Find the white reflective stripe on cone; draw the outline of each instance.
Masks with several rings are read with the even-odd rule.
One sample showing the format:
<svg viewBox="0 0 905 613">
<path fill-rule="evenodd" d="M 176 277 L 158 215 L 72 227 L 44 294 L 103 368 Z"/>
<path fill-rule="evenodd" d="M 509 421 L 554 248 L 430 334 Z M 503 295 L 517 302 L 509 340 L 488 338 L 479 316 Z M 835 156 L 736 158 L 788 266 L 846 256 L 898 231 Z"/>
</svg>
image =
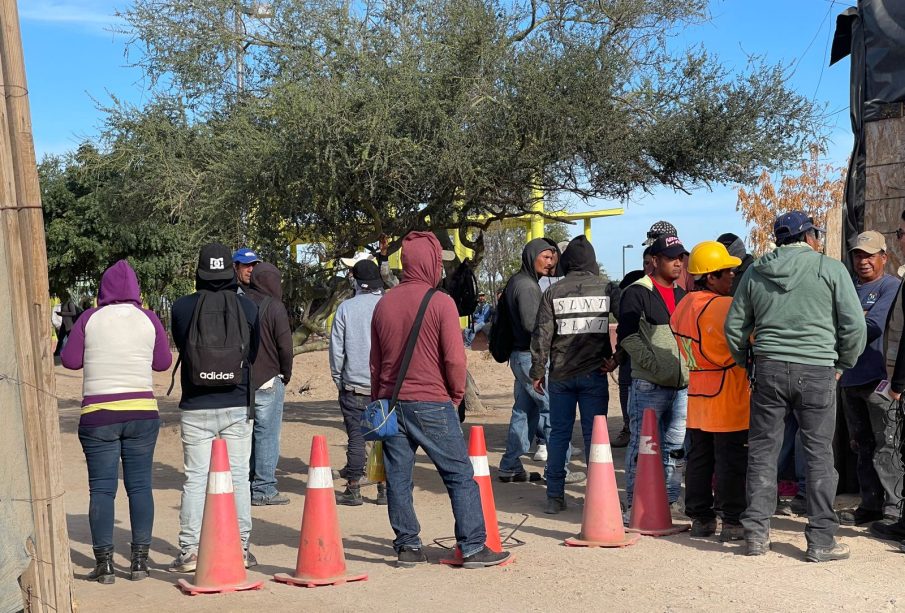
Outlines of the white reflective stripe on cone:
<svg viewBox="0 0 905 613">
<path fill-rule="evenodd" d="M 232 473 L 227 471 L 221 472 L 213 472 L 209 473 L 207 490 L 207 494 L 230 494 L 234 492 Z"/>
<path fill-rule="evenodd" d="M 613 463 L 611 448 L 609 444 L 592 444 L 590 449 L 589 460 L 590 462 L 599 463 Z"/>
<path fill-rule="evenodd" d="M 308 483 L 307 487 L 310 489 L 315 488 L 326 488 L 333 489 L 332 471 L 330 467 L 310 467 L 308 474 Z"/>
<path fill-rule="evenodd" d="M 486 456 L 470 456 L 474 474 L 475 477 L 481 477 L 490 476 L 488 460 Z"/>
<path fill-rule="evenodd" d="M 641 435 L 639 441 L 639 454 L 652 455 L 656 455 L 660 452 L 656 449 L 657 445 L 652 436 Z"/>
</svg>

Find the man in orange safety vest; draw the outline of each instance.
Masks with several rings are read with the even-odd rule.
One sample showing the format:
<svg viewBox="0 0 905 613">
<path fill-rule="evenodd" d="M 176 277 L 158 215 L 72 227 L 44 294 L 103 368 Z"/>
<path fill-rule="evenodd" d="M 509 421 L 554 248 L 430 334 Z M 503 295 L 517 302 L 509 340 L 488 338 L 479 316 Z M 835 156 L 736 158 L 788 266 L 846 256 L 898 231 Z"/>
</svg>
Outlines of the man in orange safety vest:
<svg viewBox="0 0 905 613">
<path fill-rule="evenodd" d="M 724 325 L 732 300 L 730 293 L 735 275 L 734 270 L 741 262 L 738 258 L 731 256 L 724 245 L 715 241 L 706 241 L 694 246 L 689 257 L 688 271 L 695 276 L 694 290 L 678 305 L 669 322 L 689 371 L 687 430 L 690 440 L 690 448 L 686 468 L 686 493 L 685 512 L 693 520 L 691 536 L 704 537 L 715 535 L 717 525 L 714 504 L 713 475 L 722 516 L 721 542 L 746 538 L 739 518 L 746 506 L 747 447 L 750 392 L 745 370 L 735 364 L 724 335 Z"/>
</svg>

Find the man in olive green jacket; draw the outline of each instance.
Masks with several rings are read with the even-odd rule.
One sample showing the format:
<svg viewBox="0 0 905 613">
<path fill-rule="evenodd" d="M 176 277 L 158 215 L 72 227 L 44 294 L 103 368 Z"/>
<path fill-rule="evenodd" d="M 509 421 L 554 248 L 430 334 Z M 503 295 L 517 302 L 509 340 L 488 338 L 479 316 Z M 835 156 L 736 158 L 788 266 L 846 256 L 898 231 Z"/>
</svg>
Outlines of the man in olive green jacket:
<svg viewBox="0 0 905 613">
<path fill-rule="evenodd" d="M 832 442 L 835 428 L 836 382 L 843 370 L 853 367 L 866 343 L 866 325 L 860 302 L 849 274 L 841 263 L 819 253 L 819 230 L 805 213 L 793 211 L 778 217 L 773 228 L 778 249 L 754 262 L 743 275 L 725 324 L 726 338 L 736 363 L 749 369 L 752 385 L 747 482 L 748 506 L 741 519 L 746 535 L 748 555 L 762 555 L 769 550 L 770 519 L 776 504 L 777 459 L 783 437 L 784 419 L 790 410 L 797 418 L 807 463 L 807 491 L 809 522 L 805 532 L 808 544 L 806 560 L 816 562 L 844 559 L 849 556 L 848 547 L 835 540 L 838 523 L 833 507 L 838 477 L 833 465 Z"/>
</svg>

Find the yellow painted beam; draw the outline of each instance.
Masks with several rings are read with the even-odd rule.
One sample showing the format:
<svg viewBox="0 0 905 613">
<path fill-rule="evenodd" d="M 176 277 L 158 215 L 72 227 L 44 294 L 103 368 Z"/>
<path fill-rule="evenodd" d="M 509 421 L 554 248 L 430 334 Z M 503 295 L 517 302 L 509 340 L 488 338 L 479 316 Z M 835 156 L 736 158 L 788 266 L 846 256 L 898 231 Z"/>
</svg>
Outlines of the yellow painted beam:
<svg viewBox="0 0 905 613">
<path fill-rule="evenodd" d="M 592 240 L 591 218 L 587 217 L 584 220 L 584 226 L 583 231 L 584 235 L 588 241 Z"/>
</svg>

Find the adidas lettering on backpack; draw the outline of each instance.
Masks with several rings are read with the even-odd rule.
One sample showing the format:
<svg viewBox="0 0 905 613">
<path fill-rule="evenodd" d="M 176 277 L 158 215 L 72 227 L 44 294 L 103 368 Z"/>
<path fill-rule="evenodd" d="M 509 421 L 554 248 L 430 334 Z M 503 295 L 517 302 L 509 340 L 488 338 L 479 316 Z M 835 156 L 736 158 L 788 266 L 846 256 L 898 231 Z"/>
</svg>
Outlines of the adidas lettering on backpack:
<svg viewBox="0 0 905 613">
<path fill-rule="evenodd" d="M 248 356 L 251 332 L 244 311 L 235 292 L 227 291 L 214 292 L 200 290 L 186 341 L 183 369 L 188 368 L 192 383 L 199 386 L 217 386 L 236 385 L 241 383 Z"/>
</svg>

